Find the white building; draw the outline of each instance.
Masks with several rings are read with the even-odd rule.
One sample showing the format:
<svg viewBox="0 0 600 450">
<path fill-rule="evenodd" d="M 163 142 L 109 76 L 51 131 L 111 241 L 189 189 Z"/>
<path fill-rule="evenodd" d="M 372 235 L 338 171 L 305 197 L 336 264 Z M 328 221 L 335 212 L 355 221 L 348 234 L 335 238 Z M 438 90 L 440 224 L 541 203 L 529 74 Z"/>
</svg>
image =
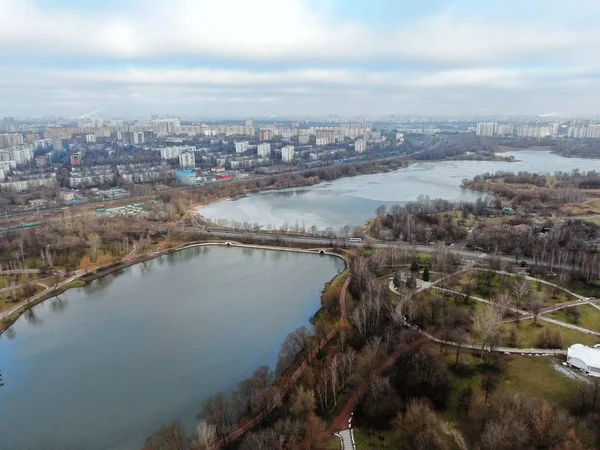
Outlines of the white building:
<svg viewBox="0 0 600 450">
<path fill-rule="evenodd" d="M 96 143 L 96 136 L 93 134 L 88 134 L 85 136 L 86 142 L 87 143 Z"/>
<path fill-rule="evenodd" d="M 508 135 L 512 135 L 514 130 L 512 125 L 499 125 L 497 129 L 497 134 L 500 135 L 504 136 Z"/>
<path fill-rule="evenodd" d="M 184 152 L 186 153 L 181 153 L 179 156 L 179 166 L 182 168 L 193 167 L 191 168 L 195 167 L 195 153 L 193 152 Z"/>
<path fill-rule="evenodd" d="M 262 143 L 257 146 L 257 154 L 259 158 L 269 158 L 271 154 L 271 144 L 269 143 Z"/>
<path fill-rule="evenodd" d="M 492 136 L 496 134 L 498 125 L 497 122 L 489 122 L 487 123 L 477 123 L 476 131 L 476 135 L 479 136 Z"/>
<path fill-rule="evenodd" d="M 294 157 L 294 146 L 286 146 L 282 148 L 282 161 L 290 163 L 289 162 L 293 161 Z"/>
<path fill-rule="evenodd" d="M 316 140 L 316 145 L 319 146 L 324 146 L 328 144 L 328 139 L 324 137 L 317 137 Z"/>
<path fill-rule="evenodd" d="M 243 153 L 244 153 L 249 150 L 249 145 L 248 141 L 238 141 L 240 142 L 235 142 L 235 148 L 236 154 Z"/>
<path fill-rule="evenodd" d="M 310 143 L 309 142 L 310 137 L 307 135 L 299 135 L 298 140 L 300 145 L 306 144 Z"/>
<path fill-rule="evenodd" d="M 397 144 L 403 144 L 404 142 L 404 133 L 396 133 L 396 140 Z"/>
<path fill-rule="evenodd" d="M 363 139 L 359 139 L 355 141 L 354 146 L 356 152 L 359 153 L 365 152 L 367 148 L 366 141 Z"/>
<path fill-rule="evenodd" d="M 570 346 L 567 352 L 567 363 L 591 375 L 598 376 L 600 377 L 600 348 L 594 348 L 585 346 L 581 344 L 577 344 Z"/>
<path fill-rule="evenodd" d="M 178 158 L 182 153 L 190 152 L 194 153 L 197 147 L 191 146 L 173 146 L 171 147 L 165 147 L 160 149 L 161 159 L 165 160 Z"/>
</svg>

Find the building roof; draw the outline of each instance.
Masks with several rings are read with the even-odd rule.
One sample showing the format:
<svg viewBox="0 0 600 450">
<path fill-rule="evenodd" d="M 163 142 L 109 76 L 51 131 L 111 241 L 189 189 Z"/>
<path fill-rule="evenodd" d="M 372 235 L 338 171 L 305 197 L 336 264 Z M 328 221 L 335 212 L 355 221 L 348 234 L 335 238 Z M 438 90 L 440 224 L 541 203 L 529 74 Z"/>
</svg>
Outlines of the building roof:
<svg viewBox="0 0 600 450">
<path fill-rule="evenodd" d="M 570 358 L 576 358 L 584 362 L 589 366 L 596 367 L 600 368 L 600 348 L 594 348 L 590 347 L 580 344 L 575 344 L 568 348 L 567 357 Z"/>
</svg>

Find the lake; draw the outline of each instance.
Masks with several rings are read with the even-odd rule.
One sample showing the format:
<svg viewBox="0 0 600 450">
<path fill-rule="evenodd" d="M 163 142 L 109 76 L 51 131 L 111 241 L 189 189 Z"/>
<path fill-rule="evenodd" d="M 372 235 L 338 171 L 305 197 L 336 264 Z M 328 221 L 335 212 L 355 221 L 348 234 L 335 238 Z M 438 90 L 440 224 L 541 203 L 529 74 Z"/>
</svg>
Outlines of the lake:
<svg viewBox="0 0 600 450">
<path fill-rule="evenodd" d="M 223 219 L 231 221 L 257 223 L 267 226 L 278 227 L 284 224 L 310 227 L 314 225 L 321 229 L 328 227 L 338 228 L 348 225 L 353 226 L 362 225 L 375 215 L 375 209 L 380 205 L 392 206 L 398 204 L 402 205 L 415 200 L 422 194 L 434 198 L 441 198 L 453 201 L 474 201 L 483 194 L 459 187 L 462 180 L 485 172 L 510 171 L 514 172 L 523 171 L 552 174 L 557 171 L 570 171 L 574 169 L 600 171 L 600 159 L 565 158 L 547 151 L 519 151 L 500 154 L 516 156 L 517 162 L 489 161 L 464 161 L 420 162 L 393 172 L 344 178 L 310 187 L 252 194 L 236 200 L 227 200 L 208 205 L 198 213 L 212 221 Z"/>
<path fill-rule="evenodd" d="M 0 339 L 0 369 L 5 384 L 0 389 L 0 449 L 139 449 L 150 434 L 172 420 L 183 419 L 189 435 L 195 433 L 195 415 L 201 410 L 204 399 L 220 391 L 230 391 L 261 364 L 274 366 L 280 344 L 288 333 L 308 322 L 320 305 L 320 292 L 326 283 L 346 267 L 339 258 L 291 252 L 220 247 L 197 247 L 173 253 L 101 278 L 84 287 L 70 290 L 56 300 L 50 300 L 35 307 L 18 320 Z"/>
</svg>

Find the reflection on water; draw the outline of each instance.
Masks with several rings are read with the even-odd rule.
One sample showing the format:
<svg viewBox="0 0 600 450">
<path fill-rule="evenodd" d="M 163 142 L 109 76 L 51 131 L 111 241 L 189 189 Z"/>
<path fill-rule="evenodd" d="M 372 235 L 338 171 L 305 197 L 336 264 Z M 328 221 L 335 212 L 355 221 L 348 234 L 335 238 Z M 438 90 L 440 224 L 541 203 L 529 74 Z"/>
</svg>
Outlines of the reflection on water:
<svg viewBox="0 0 600 450">
<path fill-rule="evenodd" d="M 207 396 L 230 389 L 260 365 L 274 365 L 281 341 L 292 330 L 307 323 L 319 306 L 318 292 L 345 265 L 340 259 L 297 253 L 221 247 L 195 247 L 158 258 L 149 264 L 133 266 L 94 281 L 85 287 L 69 290 L 60 296 L 38 305 L 5 333 L 0 341 L 0 367 L 6 385 L 0 389 L 0 449 L 139 449 L 147 436 L 164 424 L 177 419 L 183 420 L 190 435 L 195 429 L 194 417 Z"/>
<path fill-rule="evenodd" d="M 389 208 L 394 205 L 402 205 L 415 200 L 421 195 L 453 201 L 475 201 L 484 194 L 459 187 L 462 180 L 485 172 L 510 171 L 528 171 L 542 173 L 553 173 L 557 171 L 570 171 L 576 168 L 583 170 L 600 170 L 600 160 L 564 158 L 549 152 L 537 151 L 521 151 L 512 153 L 519 161 L 515 162 L 469 161 L 421 162 L 393 172 L 345 178 L 310 187 L 253 194 L 234 200 L 227 200 L 208 205 L 200 213 L 212 221 L 227 220 L 242 223 L 259 223 L 264 226 L 279 227 L 285 224 L 292 226 L 296 224 L 309 228 L 314 225 L 322 230 L 331 227 L 338 229 L 346 225 L 354 226 L 361 225 L 374 216 L 376 208 L 382 204 Z"/>
</svg>

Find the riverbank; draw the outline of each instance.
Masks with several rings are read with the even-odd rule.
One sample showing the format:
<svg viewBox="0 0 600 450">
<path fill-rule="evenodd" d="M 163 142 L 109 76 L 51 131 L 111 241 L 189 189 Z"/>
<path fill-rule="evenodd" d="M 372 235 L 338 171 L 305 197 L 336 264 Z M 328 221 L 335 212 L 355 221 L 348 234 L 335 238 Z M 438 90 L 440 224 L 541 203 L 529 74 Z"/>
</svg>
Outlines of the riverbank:
<svg viewBox="0 0 600 450">
<path fill-rule="evenodd" d="M 58 284 L 56 288 L 38 294 L 15 306 L 15 309 L 0 321 L 0 336 L 5 332 L 25 313 L 33 307 L 45 301 L 58 296 L 72 288 L 81 287 L 93 281 L 124 269 L 153 259 L 187 249 L 204 246 L 216 246 L 235 247 L 265 250 L 293 252 L 317 255 L 335 256 L 344 262 L 346 270 L 349 266 L 349 260 L 343 255 L 318 246 L 314 249 L 253 244 L 246 244 L 234 241 L 222 240 L 217 237 L 214 241 L 188 242 L 179 244 L 169 248 L 129 259 L 125 259 L 118 262 L 85 271 L 78 271 Z M 308 245 L 300 244 L 304 247 L 314 247 Z"/>
</svg>

